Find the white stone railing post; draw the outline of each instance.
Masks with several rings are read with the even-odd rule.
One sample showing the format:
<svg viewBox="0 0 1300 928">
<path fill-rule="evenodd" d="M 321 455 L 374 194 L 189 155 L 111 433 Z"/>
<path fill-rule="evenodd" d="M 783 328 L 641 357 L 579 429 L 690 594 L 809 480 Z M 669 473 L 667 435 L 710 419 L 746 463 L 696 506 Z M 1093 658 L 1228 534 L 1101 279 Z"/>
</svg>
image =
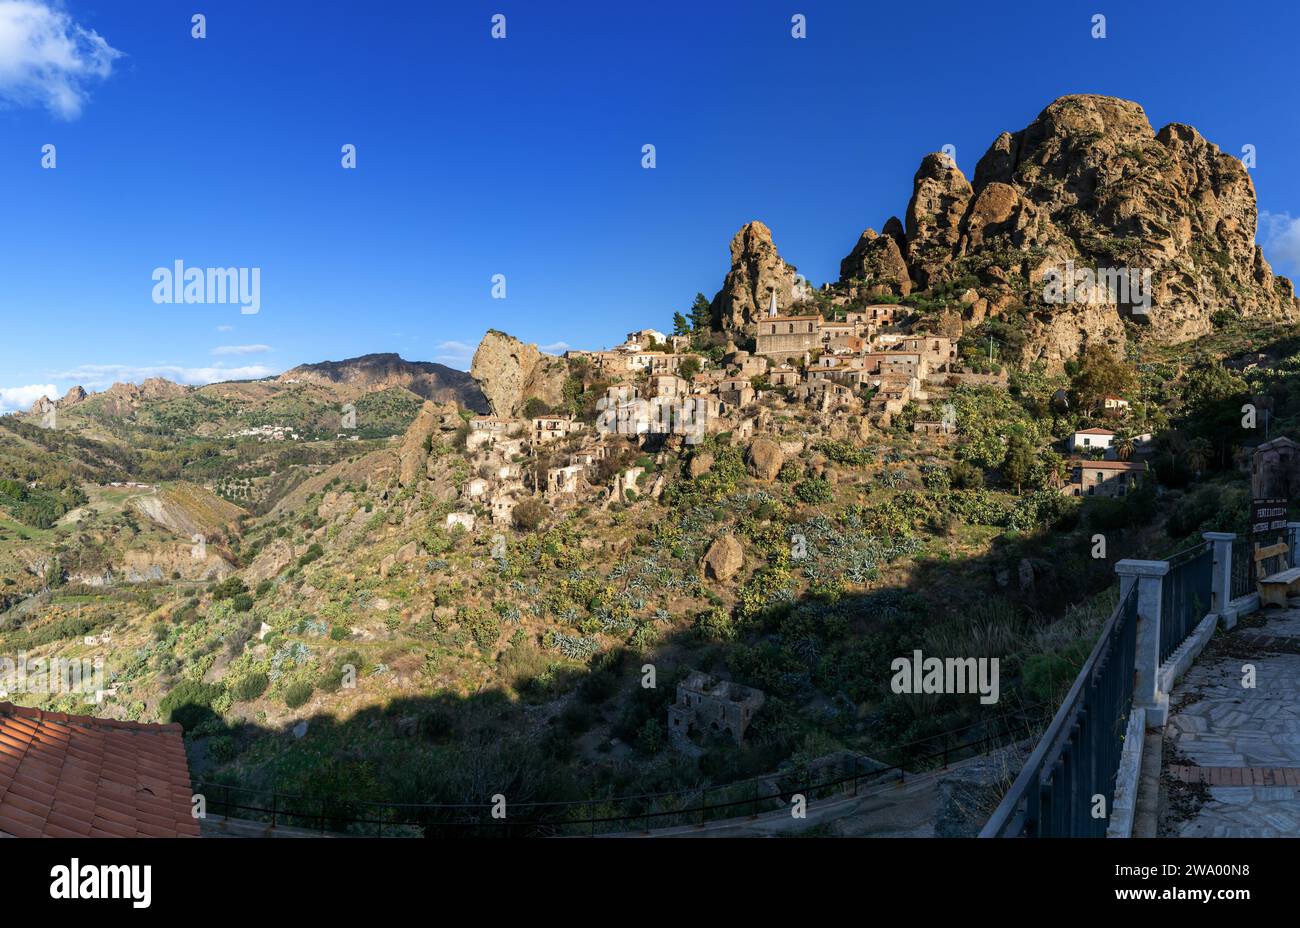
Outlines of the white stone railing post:
<svg viewBox="0 0 1300 928">
<path fill-rule="evenodd" d="M 1212 590 L 1211 611 L 1219 615 L 1224 614 L 1231 599 L 1232 579 L 1232 546 L 1236 538 L 1235 533 L 1213 532 L 1204 532 L 1203 537 L 1213 545 Z"/>
<path fill-rule="evenodd" d="M 1162 727 L 1168 718 L 1168 695 L 1159 691 L 1160 636 L 1163 579 L 1170 569 L 1167 561 L 1123 559 L 1116 564 L 1115 569 L 1120 579 L 1120 602 L 1124 601 L 1132 587 L 1137 584 L 1137 614 L 1135 668 L 1135 680 L 1133 706 L 1145 710 L 1147 727 Z"/>
</svg>

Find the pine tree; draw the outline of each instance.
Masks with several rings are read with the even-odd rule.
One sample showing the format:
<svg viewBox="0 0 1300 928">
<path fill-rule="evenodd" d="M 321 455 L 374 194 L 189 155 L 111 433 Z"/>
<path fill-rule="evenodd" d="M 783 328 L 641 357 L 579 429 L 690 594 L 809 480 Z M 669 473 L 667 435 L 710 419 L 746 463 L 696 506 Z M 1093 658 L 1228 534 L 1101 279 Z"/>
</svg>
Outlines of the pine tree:
<svg viewBox="0 0 1300 928">
<path fill-rule="evenodd" d="M 712 318 L 710 302 L 703 293 L 697 293 L 690 315 L 692 330 L 697 333 L 705 332 L 712 327 Z"/>
</svg>

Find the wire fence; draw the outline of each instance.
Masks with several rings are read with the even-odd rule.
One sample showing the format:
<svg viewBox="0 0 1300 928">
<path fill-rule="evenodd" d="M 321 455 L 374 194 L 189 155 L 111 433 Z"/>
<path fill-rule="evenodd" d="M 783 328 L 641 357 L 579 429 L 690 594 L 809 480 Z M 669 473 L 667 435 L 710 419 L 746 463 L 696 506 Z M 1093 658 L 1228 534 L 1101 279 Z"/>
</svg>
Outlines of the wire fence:
<svg viewBox="0 0 1300 928">
<path fill-rule="evenodd" d="M 795 796 L 802 795 L 808 804 L 840 795 L 858 795 L 860 790 L 892 781 L 902 782 L 922 771 L 947 768 L 951 763 L 992 752 L 1034 737 L 1044 724 L 1047 707 L 1040 704 L 902 745 L 889 752 L 910 755 L 906 763 L 883 764 L 861 755 L 847 755 L 827 764 L 779 771 L 741 781 L 632 796 L 544 802 L 511 802 L 503 797 L 468 803 L 396 803 L 353 800 L 341 797 L 311 797 L 198 780 L 193 783 L 193 794 L 203 797 L 207 815 L 319 833 L 377 837 L 496 836 L 519 837 L 588 836 L 691 826 L 790 809 Z"/>
</svg>

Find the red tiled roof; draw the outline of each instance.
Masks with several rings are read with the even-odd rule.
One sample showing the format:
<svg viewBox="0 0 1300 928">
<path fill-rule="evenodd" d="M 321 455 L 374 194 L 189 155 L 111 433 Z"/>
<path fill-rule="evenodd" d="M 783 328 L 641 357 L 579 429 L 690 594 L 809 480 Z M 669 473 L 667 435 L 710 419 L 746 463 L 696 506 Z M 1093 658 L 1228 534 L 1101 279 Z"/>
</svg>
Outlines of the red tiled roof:
<svg viewBox="0 0 1300 928">
<path fill-rule="evenodd" d="M 0 702 L 0 832 L 19 837 L 198 837 L 199 825 L 191 815 L 191 786 L 181 727 L 102 719 L 51 712 Z"/>
</svg>

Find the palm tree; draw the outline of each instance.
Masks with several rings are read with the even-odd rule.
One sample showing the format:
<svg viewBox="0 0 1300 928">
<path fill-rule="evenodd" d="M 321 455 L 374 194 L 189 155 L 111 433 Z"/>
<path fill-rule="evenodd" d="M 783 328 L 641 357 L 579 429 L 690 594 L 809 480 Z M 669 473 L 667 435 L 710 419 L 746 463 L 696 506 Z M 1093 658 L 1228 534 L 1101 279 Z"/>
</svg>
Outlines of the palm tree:
<svg viewBox="0 0 1300 928">
<path fill-rule="evenodd" d="M 1213 455 L 1213 446 L 1208 439 L 1199 436 L 1188 441 L 1185 454 L 1188 465 L 1195 473 L 1198 480 L 1201 476 L 1202 472 Z"/>
<path fill-rule="evenodd" d="M 1114 445 L 1117 459 L 1121 461 L 1129 461 L 1134 453 L 1135 447 L 1134 439 L 1126 433 L 1117 435 Z"/>
</svg>

